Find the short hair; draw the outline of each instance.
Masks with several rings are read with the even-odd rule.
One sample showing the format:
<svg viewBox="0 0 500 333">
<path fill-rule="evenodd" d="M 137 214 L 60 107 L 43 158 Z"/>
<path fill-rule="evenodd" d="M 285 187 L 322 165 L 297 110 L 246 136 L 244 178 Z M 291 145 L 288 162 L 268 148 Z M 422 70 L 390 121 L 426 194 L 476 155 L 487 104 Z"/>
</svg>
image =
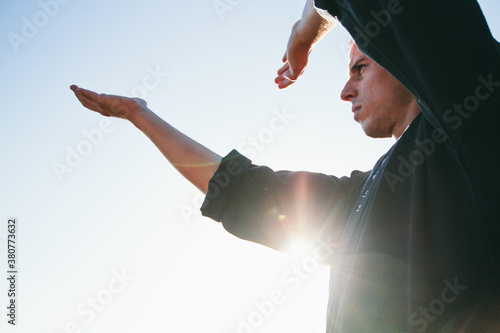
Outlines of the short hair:
<svg viewBox="0 0 500 333">
<path fill-rule="evenodd" d="M 356 46 L 356 43 L 352 37 L 349 43 L 349 50 L 350 52 L 352 48 L 355 44 Z"/>
</svg>

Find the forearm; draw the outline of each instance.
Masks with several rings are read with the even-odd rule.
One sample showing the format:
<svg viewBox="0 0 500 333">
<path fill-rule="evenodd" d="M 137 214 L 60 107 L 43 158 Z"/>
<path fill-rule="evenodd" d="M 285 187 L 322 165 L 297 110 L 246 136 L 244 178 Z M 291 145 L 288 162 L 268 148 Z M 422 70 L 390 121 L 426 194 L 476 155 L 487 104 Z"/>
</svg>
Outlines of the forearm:
<svg viewBox="0 0 500 333">
<path fill-rule="evenodd" d="M 317 11 L 314 5 L 314 0 L 307 0 L 305 7 L 303 11 L 301 21 L 297 29 L 297 36 L 302 42 L 311 46 L 317 42 L 329 32 L 336 25 L 335 21 L 330 21 L 322 17 Z"/>
<path fill-rule="evenodd" d="M 131 114 L 128 119 L 151 140 L 172 165 L 188 180 L 199 189 L 206 194 L 208 189 L 208 183 L 217 169 L 221 160 L 220 156 L 176 129 L 162 119 L 149 109 L 144 107 Z"/>
<path fill-rule="evenodd" d="M 310 52 L 315 44 L 335 26 L 336 20 L 331 21 L 324 18 L 317 11 L 312 0 L 308 0 L 303 11 L 301 19 L 294 24 L 287 46 L 287 49 L 282 60 L 284 64 L 277 72 L 278 76 L 274 79 L 280 89 L 284 89 L 294 83 L 303 72 L 307 64 Z"/>
</svg>

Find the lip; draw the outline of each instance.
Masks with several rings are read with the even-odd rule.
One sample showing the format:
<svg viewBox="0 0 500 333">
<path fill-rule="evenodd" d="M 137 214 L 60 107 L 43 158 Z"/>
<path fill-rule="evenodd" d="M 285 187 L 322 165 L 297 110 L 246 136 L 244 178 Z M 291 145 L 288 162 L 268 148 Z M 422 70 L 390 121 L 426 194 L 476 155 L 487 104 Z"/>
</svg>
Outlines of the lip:
<svg viewBox="0 0 500 333">
<path fill-rule="evenodd" d="M 359 120 L 357 116 L 358 116 L 358 112 L 362 109 L 362 106 L 358 105 L 359 106 L 354 106 L 352 107 L 353 117 L 356 122 L 359 122 Z"/>
</svg>

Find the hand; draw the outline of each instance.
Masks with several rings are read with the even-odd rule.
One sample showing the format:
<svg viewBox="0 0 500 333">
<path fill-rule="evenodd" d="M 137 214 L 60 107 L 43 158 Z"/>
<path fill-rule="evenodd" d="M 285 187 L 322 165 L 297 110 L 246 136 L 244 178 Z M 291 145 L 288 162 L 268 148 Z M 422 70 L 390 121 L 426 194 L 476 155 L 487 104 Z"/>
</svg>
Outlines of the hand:
<svg viewBox="0 0 500 333">
<path fill-rule="evenodd" d="M 285 63 L 278 71 L 278 77 L 276 77 L 275 82 L 278 86 L 279 89 L 283 89 L 294 83 L 303 72 L 308 62 L 308 58 L 312 48 L 312 44 L 301 41 L 299 37 L 298 30 L 302 20 L 300 20 L 294 24 L 287 46 L 287 49 L 282 61 Z"/>
<path fill-rule="evenodd" d="M 139 98 L 130 98 L 121 96 L 101 94 L 98 94 L 92 91 L 81 88 L 75 85 L 71 85 L 70 88 L 84 107 L 108 117 L 114 117 L 128 119 L 134 112 L 147 107 L 147 102 Z"/>
</svg>

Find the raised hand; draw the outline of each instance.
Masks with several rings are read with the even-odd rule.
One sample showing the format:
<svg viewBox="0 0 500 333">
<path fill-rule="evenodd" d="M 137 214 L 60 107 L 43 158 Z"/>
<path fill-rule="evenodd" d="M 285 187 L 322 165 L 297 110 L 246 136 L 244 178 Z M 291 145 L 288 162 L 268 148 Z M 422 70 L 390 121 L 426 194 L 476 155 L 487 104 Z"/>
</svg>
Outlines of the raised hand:
<svg viewBox="0 0 500 333">
<path fill-rule="evenodd" d="M 209 182 L 220 164 L 221 157 L 207 148 L 176 129 L 162 119 L 147 107 L 147 103 L 143 100 L 139 98 L 130 98 L 121 96 L 101 94 L 72 85 L 70 88 L 84 107 L 103 115 L 108 116 L 127 119 L 141 131 L 146 134 L 173 166 L 194 185 L 200 189 L 203 193 L 207 193 Z"/>
<path fill-rule="evenodd" d="M 103 94 L 98 94 L 89 90 L 81 88 L 75 85 L 71 85 L 70 88 L 74 93 L 83 106 L 104 116 L 121 118 L 125 119 L 129 119 L 129 116 L 141 109 L 147 108 L 147 102 L 139 98 L 132 98 L 120 96 Z"/>
<path fill-rule="evenodd" d="M 311 43 L 301 41 L 297 29 L 301 22 L 300 20 L 294 24 L 288 43 L 286 52 L 282 60 L 284 64 L 278 71 L 278 77 L 276 77 L 275 82 L 281 90 L 294 83 L 303 72 L 308 62 L 308 58 L 311 51 L 312 45 Z"/>
<path fill-rule="evenodd" d="M 275 80 L 275 82 L 281 90 L 294 83 L 302 74 L 308 62 L 309 55 L 315 43 L 316 43 L 335 26 L 335 20 L 331 21 L 324 18 L 316 11 L 313 0 L 307 0 L 302 16 L 302 19 L 295 23 L 292 29 L 291 35 L 288 42 L 286 52 L 283 58 L 284 65 L 278 71 L 278 75 Z"/>
</svg>

